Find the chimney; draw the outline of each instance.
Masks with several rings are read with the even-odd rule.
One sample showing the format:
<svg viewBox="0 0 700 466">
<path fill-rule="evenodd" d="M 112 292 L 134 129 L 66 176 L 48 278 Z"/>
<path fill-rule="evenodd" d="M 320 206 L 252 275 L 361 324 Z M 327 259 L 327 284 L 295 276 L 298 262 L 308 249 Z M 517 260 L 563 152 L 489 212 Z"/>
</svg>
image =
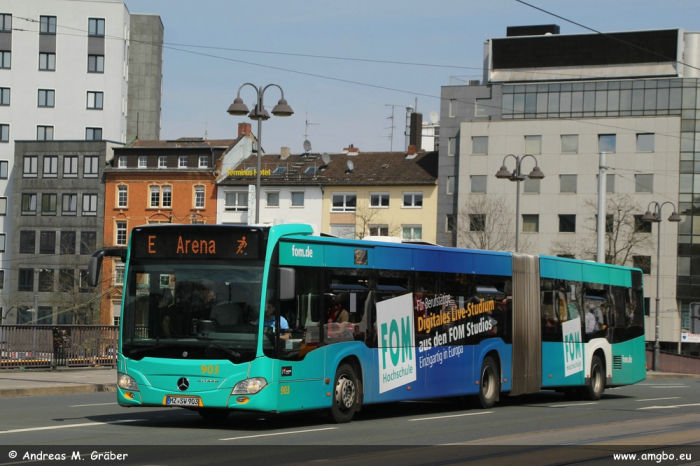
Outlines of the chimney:
<svg viewBox="0 0 700 466">
<path fill-rule="evenodd" d="M 416 154 L 416 146 L 414 145 L 409 145 L 408 148 L 407 155 L 410 156 L 415 156 Z"/>
<path fill-rule="evenodd" d="M 251 136 L 251 124 L 249 123 L 239 123 L 238 126 L 238 136 L 244 135 L 247 136 Z"/>
<path fill-rule="evenodd" d="M 417 112 L 413 112 L 410 116 L 409 149 L 411 145 L 415 146 L 414 149 L 414 155 L 415 153 L 415 148 L 420 148 L 422 145 L 422 114 Z"/>
<path fill-rule="evenodd" d="M 291 152 L 289 147 L 281 147 L 280 152 L 280 158 L 281 160 L 285 160 L 290 156 Z"/>
<path fill-rule="evenodd" d="M 359 154 L 359 148 L 355 148 L 353 144 L 350 144 L 349 147 L 343 149 L 343 151 L 347 154 L 345 155 L 355 156 Z"/>
</svg>

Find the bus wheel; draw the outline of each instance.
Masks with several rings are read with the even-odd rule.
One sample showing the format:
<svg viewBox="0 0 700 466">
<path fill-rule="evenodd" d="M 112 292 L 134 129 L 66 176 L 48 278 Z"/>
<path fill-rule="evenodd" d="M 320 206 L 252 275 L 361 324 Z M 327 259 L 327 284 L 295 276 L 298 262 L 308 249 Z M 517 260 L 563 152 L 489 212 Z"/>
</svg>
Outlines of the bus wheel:
<svg viewBox="0 0 700 466">
<path fill-rule="evenodd" d="M 209 420 L 222 420 L 226 418 L 230 414 L 230 410 L 222 409 L 202 408 L 204 409 L 198 409 L 197 411 L 202 418 Z"/>
<path fill-rule="evenodd" d="M 590 385 L 588 385 L 584 388 L 584 392 L 587 398 L 591 400 L 596 401 L 600 399 L 605 389 L 605 380 L 602 362 L 598 356 L 593 356 L 591 361 L 590 380 Z"/>
<path fill-rule="evenodd" d="M 491 409 L 497 400 L 500 388 L 500 377 L 497 364 L 495 362 L 492 357 L 486 357 L 483 362 L 480 375 L 479 396 L 479 403 L 482 408 L 487 409 Z"/>
<path fill-rule="evenodd" d="M 335 376 L 333 399 L 331 410 L 331 414 L 332 420 L 336 423 L 346 423 L 351 421 L 356 410 L 357 406 L 357 388 L 358 386 L 356 376 L 353 367 L 348 364 L 343 364 L 338 369 Z"/>
</svg>

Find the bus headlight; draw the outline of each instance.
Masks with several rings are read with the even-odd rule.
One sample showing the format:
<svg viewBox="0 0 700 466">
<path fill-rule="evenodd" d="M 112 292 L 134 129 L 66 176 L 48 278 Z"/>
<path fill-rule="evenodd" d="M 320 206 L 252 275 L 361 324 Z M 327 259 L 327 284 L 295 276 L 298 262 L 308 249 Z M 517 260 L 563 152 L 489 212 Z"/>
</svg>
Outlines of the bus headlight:
<svg viewBox="0 0 700 466">
<path fill-rule="evenodd" d="M 266 378 L 259 377 L 255 377 L 241 381 L 235 385 L 231 393 L 234 395 L 247 394 L 255 394 L 264 388 L 267 384 Z"/>
<path fill-rule="evenodd" d="M 118 387 L 124 390 L 139 391 L 138 385 L 134 379 L 130 376 L 126 374 L 120 373 L 118 376 Z"/>
</svg>

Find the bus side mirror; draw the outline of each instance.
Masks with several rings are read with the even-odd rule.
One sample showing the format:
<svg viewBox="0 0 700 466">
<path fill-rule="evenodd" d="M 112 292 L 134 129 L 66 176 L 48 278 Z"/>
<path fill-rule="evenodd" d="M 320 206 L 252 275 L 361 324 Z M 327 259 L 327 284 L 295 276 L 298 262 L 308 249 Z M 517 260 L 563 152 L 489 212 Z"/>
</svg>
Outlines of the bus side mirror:
<svg viewBox="0 0 700 466">
<path fill-rule="evenodd" d="M 118 257 L 122 262 L 126 262 L 126 249 L 120 249 L 112 248 L 110 249 L 101 249 L 95 252 L 89 259 L 87 275 L 88 284 L 90 287 L 94 287 L 98 284 L 99 276 L 102 265 L 103 258 L 104 256 L 111 257 Z"/>
<path fill-rule="evenodd" d="M 287 268 L 281 267 L 279 270 L 279 281 L 278 279 L 279 287 L 279 300 L 290 300 L 295 298 L 295 269 L 291 268 Z"/>
</svg>

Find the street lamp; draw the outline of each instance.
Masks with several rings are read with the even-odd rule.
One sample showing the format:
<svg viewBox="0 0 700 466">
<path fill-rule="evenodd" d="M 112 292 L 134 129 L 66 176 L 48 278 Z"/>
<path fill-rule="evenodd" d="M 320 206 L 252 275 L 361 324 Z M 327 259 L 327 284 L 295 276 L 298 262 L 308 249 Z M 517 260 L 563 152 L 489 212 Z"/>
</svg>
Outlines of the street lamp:
<svg viewBox="0 0 700 466">
<path fill-rule="evenodd" d="M 545 177 L 544 173 L 539 168 L 537 160 L 533 155 L 527 154 L 521 157 L 513 154 L 509 154 L 504 157 L 502 166 L 495 176 L 499 179 L 508 179 L 517 183 L 516 192 L 516 222 L 515 227 L 516 231 L 515 242 L 515 252 L 519 252 L 519 233 L 520 211 L 520 182 L 526 179 L 526 176 L 521 174 L 521 165 L 523 160 L 528 157 L 532 157 L 535 161 L 535 166 L 528 176 L 531 179 L 541 180 Z M 507 157 L 513 157 L 516 161 L 516 167 L 515 169 L 511 174 L 505 164 Z"/>
<path fill-rule="evenodd" d="M 660 312 L 660 276 L 661 240 L 661 212 L 664 205 L 669 204 L 673 207 L 673 212 L 667 221 L 674 222 L 679 222 L 682 220 L 680 216 L 677 212 L 675 204 L 671 201 L 667 201 L 661 204 L 653 200 L 649 205 L 647 211 L 642 217 L 643 221 L 655 222 L 658 223 L 657 258 L 656 296 L 655 327 L 655 334 L 653 360 L 653 370 L 658 372 L 659 368 L 660 349 L 659 336 Z M 652 213 L 650 208 L 654 204 L 654 212 Z"/>
<path fill-rule="evenodd" d="M 281 98 L 272 110 L 274 116 L 284 117 L 291 116 L 294 112 L 285 99 L 283 89 L 278 85 L 273 83 L 263 87 L 258 87 L 251 83 L 244 83 L 238 89 L 237 96 L 227 111 L 230 115 L 241 116 L 248 114 L 249 118 L 258 121 L 257 134 L 257 158 L 256 187 L 255 224 L 259 223 L 260 198 L 261 184 L 261 133 L 262 121 L 269 119 L 271 115 L 264 109 L 263 100 L 263 95 L 268 88 L 273 86 L 278 88 L 281 93 Z M 248 108 L 240 97 L 240 90 L 246 86 L 251 86 L 257 91 L 257 99 L 255 107 L 250 113 Z"/>
</svg>

